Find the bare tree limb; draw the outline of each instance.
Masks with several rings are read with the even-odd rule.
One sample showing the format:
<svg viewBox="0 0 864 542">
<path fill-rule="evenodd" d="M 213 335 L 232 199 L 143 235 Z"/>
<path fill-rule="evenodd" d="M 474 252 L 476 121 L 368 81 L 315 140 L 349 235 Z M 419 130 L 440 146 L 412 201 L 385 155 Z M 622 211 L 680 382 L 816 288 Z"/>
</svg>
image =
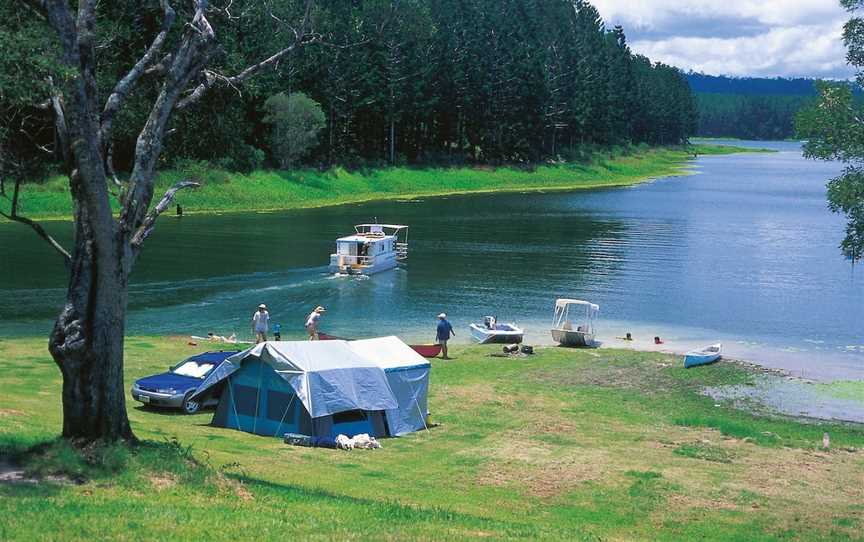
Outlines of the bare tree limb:
<svg viewBox="0 0 864 542">
<path fill-rule="evenodd" d="M 120 222 L 124 236 L 139 229 L 145 219 L 145 215 L 152 199 L 156 165 L 161 151 L 167 123 L 182 93 L 188 86 L 193 78 L 200 74 L 210 59 L 214 50 L 215 34 L 206 16 L 207 0 L 195 0 L 196 10 L 192 20 L 187 25 L 182 39 L 172 55 L 172 61 L 149 116 L 136 141 L 135 159 L 121 213 Z"/>
<path fill-rule="evenodd" d="M 47 0 L 21 0 L 23 4 L 30 8 L 44 18 L 46 18 L 47 14 Z"/>
<path fill-rule="evenodd" d="M 20 183 L 20 179 L 16 179 L 11 206 L 10 213 L 0 211 L 0 215 L 9 220 L 21 223 L 30 226 L 40 238 L 44 240 L 57 252 L 61 255 L 67 268 L 71 265 L 71 255 L 66 249 L 49 234 L 44 229 L 40 224 L 26 217 L 20 216 L 17 211 Z"/>
<path fill-rule="evenodd" d="M 306 0 L 304 16 L 299 28 L 290 27 L 294 35 L 294 40 L 290 45 L 267 58 L 255 64 L 249 66 L 233 76 L 216 76 L 212 73 L 205 74 L 205 79 L 194 88 L 191 93 L 178 102 L 177 109 L 183 109 L 197 102 L 204 94 L 210 88 L 218 81 L 222 81 L 231 86 L 238 87 L 246 81 L 264 69 L 278 64 L 280 60 L 288 55 L 293 51 L 301 47 L 321 40 L 321 36 L 310 31 L 311 23 L 313 0 Z"/>
<path fill-rule="evenodd" d="M 114 118 L 122 106 L 125 99 L 132 91 L 140 78 L 159 53 L 165 42 L 176 17 L 176 13 L 167 0 L 160 0 L 164 15 L 161 29 L 144 54 L 122 79 L 118 81 L 108 98 L 101 116 L 101 128 L 103 144 L 108 144 Z"/>
<path fill-rule="evenodd" d="M 200 184 L 193 181 L 185 180 L 177 183 L 167 190 L 160 201 L 148 214 L 141 225 L 137 230 L 130 241 L 130 245 L 134 251 L 139 250 L 142 244 L 151 233 L 159 216 L 167 209 L 178 191 L 187 188 L 198 188 Z"/>
</svg>

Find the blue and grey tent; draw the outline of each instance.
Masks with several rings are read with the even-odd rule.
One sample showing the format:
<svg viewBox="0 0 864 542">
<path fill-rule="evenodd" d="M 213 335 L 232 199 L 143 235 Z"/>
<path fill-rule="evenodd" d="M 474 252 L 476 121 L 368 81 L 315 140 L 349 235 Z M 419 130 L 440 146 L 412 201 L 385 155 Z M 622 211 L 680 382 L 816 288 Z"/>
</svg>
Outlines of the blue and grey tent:
<svg viewBox="0 0 864 542">
<path fill-rule="evenodd" d="M 376 437 L 401 435 L 425 427 L 430 364 L 397 338 L 386 337 L 361 341 L 309 341 L 265 342 L 230 357 L 200 385 L 198 394 L 221 382 L 225 384 L 212 424 L 262 435 L 281 437 L 285 432 L 332 438 L 340 434 L 353 435 L 367 433 Z"/>
</svg>

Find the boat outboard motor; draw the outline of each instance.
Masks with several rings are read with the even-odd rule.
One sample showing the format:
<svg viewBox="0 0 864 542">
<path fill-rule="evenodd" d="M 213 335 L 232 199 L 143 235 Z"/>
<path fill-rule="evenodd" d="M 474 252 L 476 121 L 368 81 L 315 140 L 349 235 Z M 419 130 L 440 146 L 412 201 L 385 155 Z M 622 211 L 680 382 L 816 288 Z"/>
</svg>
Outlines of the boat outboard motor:
<svg viewBox="0 0 864 542">
<path fill-rule="evenodd" d="M 496 318 L 493 316 L 485 316 L 484 319 L 484 324 L 487 329 L 494 330 L 496 325 Z"/>
</svg>

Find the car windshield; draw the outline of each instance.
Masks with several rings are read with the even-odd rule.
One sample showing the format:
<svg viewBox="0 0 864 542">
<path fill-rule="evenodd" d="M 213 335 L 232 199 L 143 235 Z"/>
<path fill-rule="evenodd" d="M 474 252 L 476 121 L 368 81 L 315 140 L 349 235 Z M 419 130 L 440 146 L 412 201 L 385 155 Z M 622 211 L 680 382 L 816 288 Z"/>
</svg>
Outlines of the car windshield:
<svg viewBox="0 0 864 542">
<path fill-rule="evenodd" d="M 188 360 L 174 368 L 172 372 L 179 375 L 197 378 L 204 378 L 209 371 L 213 369 L 214 364 L 209 362 L 199 362 L 192 360 Z"/>
</svg>

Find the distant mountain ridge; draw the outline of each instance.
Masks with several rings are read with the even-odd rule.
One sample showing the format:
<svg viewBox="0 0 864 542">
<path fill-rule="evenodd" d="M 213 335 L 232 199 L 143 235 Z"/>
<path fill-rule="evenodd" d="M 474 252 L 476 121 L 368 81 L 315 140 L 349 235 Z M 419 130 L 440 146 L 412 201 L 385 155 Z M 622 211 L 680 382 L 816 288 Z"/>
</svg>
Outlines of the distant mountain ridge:
<svg viewBox="0 0 864 542">
<path fill-rule="evenodd" d="M 703 93 L 747 95 L 800 96 L 816 96 L 816 90 L 814 84 L 816 80 L 808 78 L 769 78 L 716 76 L 692 72 L 685 75 L 693 93 Z"/>
</svg>

